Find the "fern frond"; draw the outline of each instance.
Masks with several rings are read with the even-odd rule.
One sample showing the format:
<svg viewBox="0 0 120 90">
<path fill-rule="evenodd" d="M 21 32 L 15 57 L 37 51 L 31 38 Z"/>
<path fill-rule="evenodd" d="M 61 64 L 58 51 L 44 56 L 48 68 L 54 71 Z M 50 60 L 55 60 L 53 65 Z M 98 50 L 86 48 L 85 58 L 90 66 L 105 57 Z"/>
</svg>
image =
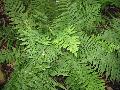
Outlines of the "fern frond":
<svg viewBox="0 0 120 90">
<path fill-rule="evenodd" d="M 54 30 L 60 30 L 58 31 L 62 30 L 67 27 L 71 25 L 72 25 L 76 28 L 77 28 L 78 31 L 85 31 L 86 33 L 88 32 L 92 32 L 92 29 L 94 32 L 96 25 L 96 23 L 99 23 L 101 19 L 100 12 L 101 4 L 99 2 L 92 0 L 94 1 L 88 1 L 90 0 L 84 1 L 85 0 L 79 1 L 63 0 L 64 1 L 60 0 L 58 3 L 58 9 L 56 9 L 60 12 L 61 12 L 56 18 L 53 23 Z"/>
<path fill-rule="evenodd" d="M 56 76 L 62 75 L 67 77 L 65 85 L 66 87 L 66 89 L 71 90 L 81 90 L 79 89 L 84 90 L 84 89 L 87 90 L 104 90 L 104 81 L 102 80 L 100 80 L 99 75 L 93 70 L 87 66 L 87 63 L 83 63 L 73 55 L 66 53 L 65 53 L 59 57 L 59 60 L 57 60 L 53 63 L 57 63 L 52 65 L 54 65 L 51 69 L 53 70 L 50 70 L 52 76 L 58 75 Z"/>
<path fill-rule="evenodd" d="M 5 4 L 5 10 L 6 14 L 8 14 L 12 17 L 16 17 L 14 16 L 24 11 L 25 7 L 23 5 L 21 0 L 4 0 Z"/>
<path fill-rule="evenodd" d="M 61 49 L 62 47 L 68 50 L 71 50 L 69 51 L 76 55 L 78 54 L 76 53 L 79 49 L 79 47 L 78 47 L 80 43 L 79 38 L 77 35 L 75 36 L 76 31 L 75 31 L 73 27 L 69 26 L 71 27 L 65 28 L 65 31 L 64 29 L 61 33 L 60 31 L 56 36 L 58 37 L 54 40 L 53 39 L 53 44 L 54 44 L 60 47 Z M 64 33 L 63 34 L 63 32 L 64 32 Z"/>
<path fill-rule="evenodd" d="M 56 90 L 55 86 L 55 82 L 53 81 L 51 77 L 49 77 L 47 72 L 42 72 L 42 73 L 35 70 L 37 69 L 29 67 L 28 68 L 24 68 L 20 70 L 22 71 L 16 70 L 15 72 L 12 77 L 12 78 L 9 82 L 5 87 L 4 90 L 9 90 L 13 89 L 18 90 L 22 89 L 23 90 L 41 90 L 39 89 L 48 90 Z"/>
<path fill-rule="evenodd" d="M 0 62 L 2 63 L 7 62 L 8 63 L 12 63 L 16 61 L 20 58 L 20 52 L 14 48 L 11 50 L 4 50 L 0 51 Z"/>
<path fill-rule="evenodd" d="M 77 68 L 75 68 L 71 71 L 69 76 L 66 81 L 66 82 L 69 86 L 68 85 L 69 89 L 70 90 L 81 90 L 79 89 L 85 90 L 83 89 L 88 90 L 104 90 L 104 81 L 100 80 L 98 77 L 97 73 L 93 72 L 88 68 L 86 67 L 88 66 L 82 65 L 77 65 Z"/>
</svg>

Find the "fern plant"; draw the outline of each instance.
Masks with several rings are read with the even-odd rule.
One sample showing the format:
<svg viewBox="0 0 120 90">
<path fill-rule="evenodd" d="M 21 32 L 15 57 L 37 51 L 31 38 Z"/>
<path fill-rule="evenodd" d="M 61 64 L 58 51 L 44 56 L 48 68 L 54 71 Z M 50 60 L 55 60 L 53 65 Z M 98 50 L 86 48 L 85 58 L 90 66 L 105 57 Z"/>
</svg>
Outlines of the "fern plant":
<svg viewBox="0 0 120 90">
<path fill-rule="evenodd" d="M 113 81 L 115 80 L 118 81 L 120 80 L 120 68 L 119 70 L 120 62 L 119 58 L 120 56 L 120 42 L 119 44 L 120 38 L 119 36 L 120 32 L 120 20 L 119 16 L 120 16 L 119 0 L 111 1 L 113 0 L 4 0 L 4 6 L 5 12 L 10 18 L 10 22 L 8 26 L 1 26 L 1 37 L 8 40 L 7 44 L 8 44 L 5 50 L 1 49 L 0 61 L 2 64 L 5 60 L 9 63 L 15 62 L 14 71 L 11 76 L 11 78 L 4 86 L 3 90 L 59 90 L 60 87 L 63 90 L 105 90 L 105 81 L 101 79 L 101 75 L 105 72 L 107 78 Z M 115 6 L 119 9 L 116 13 L 117 13 L 117 17 L 112 16 L 112 18 L 108 18 L 109 16 L 102 15 L 102 11 L 106 8 L 105 7 L 108 3 Z M 67 77 L 62 82 L 57 80 L 59 76 Z M 16 45 L 18 47 L 13 47 L 12 41 L 17 40 Z"/>
</svg>

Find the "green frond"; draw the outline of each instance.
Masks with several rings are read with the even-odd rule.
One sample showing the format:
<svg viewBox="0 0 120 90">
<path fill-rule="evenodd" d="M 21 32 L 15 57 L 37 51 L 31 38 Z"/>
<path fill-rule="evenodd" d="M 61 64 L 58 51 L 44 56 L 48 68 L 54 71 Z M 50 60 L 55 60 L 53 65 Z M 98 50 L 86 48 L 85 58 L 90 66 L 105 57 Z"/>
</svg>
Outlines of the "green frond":
<svg viewBox="0 0 120 90">
<path fill-rule="evenodd" d="M 75 26 L 75 29 L 76 27 L 78 31 L 85 31 L 86 33 L 89 32 L 90 32 L 90 33 L 94 31 L 96 26 L 96 23 L 99 23 L 101 20 L 100 12 L 101 4 L 93 0 L 91 1 L 87 0 L 86 2 L 86 0 L 78 1 L 77 0 L 73 2 L 70 0 L 71 1 L 65 0 L 60 0 L 58 3 L 58 9 L 56 9 L 60 12 L 61 12 L 56 18 L 53 23 L 54 30 L 56 31 L 56 30 L 60 31 L 65 28 L 71 25 Z M 89 8 L 90 7 L 92 8 Z"/>
<path fill-rule="evenodd" d="M 3 63 L 5 62 L 10 63 L 17 61 L 20 57 L 18 56 L 20 56 L 20 52 L 14 48 L 11 50 L 1 50 L 0 53 L 0 62 Z"/>
<path fill-rule="evenodd" d="M 57 60 L 53 63 L 57 63 L 52 65 L 54 65 L 51 69 L 53 70 L 50 70 L 52 76 L 58 75 L 56 76 L 62 75 L 67 77 L 65 81 L 66 82 L 65 85 L 67 87 L 64 87 L 68 90 L 104 90 L 104 81 L 102 80 L 100 80 L 99 75 L 86 65 L 86 63 L 84 63 L 78 62 L 81 60 L 77 61 L 79 60 L 73 55 L 64 53 L 64 54 L 59 57 L 59 60 Z"/>
<path fill-rule="evenodd" d="M 119 50 L 119 45 L 117 44 L 112 43 L 114 42 L 110 42 L 106 40 L 107 41 L 100 39 L 100 37 L 99 36 L 95 38 L 94 36 L 90 38 L 85 38 L 85 37 L 81 40 L 84 40 L 80 47 L 79 54 L 78 56 L 81 58 L 82 62 L 86 63 L 89 62 L 95 66 L 98 70 L 100 74 L 104 72 L 105 71 L 107 72 L 107 76 L 112 75 L 110 78 L 115 80 L 116 79 L 114 78 L 119 79 L 118 80 L 120 79 L 114 75 L 118 74 L 120 70 L 118 68 L 117 70 L 114 68 L 113 67 L 114 64 L 114 67 L 119 66 L 119 61 L 114 54 L 115 49 L 116 50 Z M 115 69 L 116 73 L 111 72 L 114 71 Z M 119 76 L 120 75 L 116 75 L 118 76 Z M 115 76 L 115 77 L 112 77 L 114 76 Z"/>
<path fill-rule="evenodd" d="M 75 63 L 75 66 L 77 65 L 77 67 L 76 69 L 75 67 L 71 68 L 74 70 L 71 71 L 69 76 L 66 81 L 67 85 L 70 85 L 68 86 L 69 90 L 104 90 L 104 81 L 99 79 L 97 73 L 93 72 L 91 71 L 93 70 L 89 70 L 91 69 L 86 67 L 88 66 L 82 65 L 77 64 L 79 65 L 76 64 L 75 62 L 73 65 L 74 66 Z"/>
<path fill-rule="evenodd" d="M 11 16 L 12 17 L 14 17 L 20 13 L 21 13 L 25 10 L 25 6 L 24 8 L 23 4 L 21 0 L 4 0 L 5 4 L 5 12 Z"/>
<path fill-rule="evenodd" d="M 55 87 L 55 82 L 51 79 L 53 78 L 49 77 L 47 72 L 38 72 L 38 69 L 36 72 L 36 68 L 30 67 L 26 68 L 21 69 L 21 71 L 17 70 L 19 71 L 15 70 L 17 71 L 13 74 L 12 78 L 13 77 L 9 82 L 4 89 L 5 90 L 9 90 L 13 89 L 18 90 L 22 89 L 23 90 L 41 90 L 39 89 L 48 90 L 56 90 Z"/>
<path fill-rule="evenodd" d="M 56 39 L 53 40 L 53 44 L 54 44 L 60 47 L 60 48 L 64 48 L 68 50 L 74 54 L 77 55 L 77 53 L 76 53 L 79 49 L 79 43 L 80 45 L 79 36 L 75 35 L 76 31 L 75 32 L 74 27 L 70 26 L 69 27 L 64 29 L 64 30 L 60 32 L 60 30 L 56 35 Z"/>
</svg>

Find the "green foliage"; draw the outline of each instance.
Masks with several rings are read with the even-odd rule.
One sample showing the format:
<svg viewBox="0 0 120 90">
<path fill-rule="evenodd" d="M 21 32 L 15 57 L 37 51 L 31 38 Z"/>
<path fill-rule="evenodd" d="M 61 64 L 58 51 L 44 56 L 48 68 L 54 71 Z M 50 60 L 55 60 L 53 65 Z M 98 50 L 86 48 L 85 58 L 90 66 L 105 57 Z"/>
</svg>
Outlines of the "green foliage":
<svg viewBox="0 0 120 90">
<path fill-rule="evenodd" d="M 80 49 L 78 47 L 80 43 L 79 38 L 79 36 L 73 34 L 77 33 L 76 32 L 73 27 L 69 26 L 70 27 L 63 29 L 65 30 L 60 31 L 56 34 L 54 35 L 56 35 L 56 39 L 53 40 L 53 44 L 54 44 L 60 47 L 61 49 L 62 47 L 65 48 L 76 55 L 78 54 L 76 52 Z"/>
<path fill-rule="evenodd" d="M 120 53 L 120 36 L 119 38 L 120 32 L 120 18 L 106 19 L 102 14 L 101 10 L 106 4 L 110 2 L 112 4 L 118 5 L 119 0 L 115 0 L 115 2 L 108 0 L 4 0 L 5 4 L 5 13 L 11 18 L 11 22 L 9 26 L 1 28 L 0 38 L 8 40 L 8 48 L 4 50 L 2 48 L 0 54 L 0 62 L 2 63 L 6 61 L 10 63 L 14 61 L 15 63 L 14 71 L 11 78 L 2 90 L 56 90 L 58 86 L 64 90 L 105 90 L 105 82 L 99 77 L 106 71 L 106 76 L 111 80 L 120 81 L 120 59 L 119 61 Z M 67 78 L 61 83 L 53 78 L 61 75 Z M 17 39 L 17 44 L 16 42 L 17 47 L 13 48 L 11 42 Z M 106 28 L 98 27 L 106 25 Z"/>
<path fill-rule="evenodd" d="M 87 63 L 81 63 L 79 59 L 75 58 L 74 55 L 68 54 L 69 53 L 65 53 L 59 57 L 59 60 L 57 60 L 53 63 L 54 67 L 53 66 L 52 70 L 50 70 L 52 76 L 58 75 L 56 76 L 62 75 L 67 77 L 66 81 L 65 81 L 67 85 L 66 89 L 69 90 L 104 90 L 104 81 L 99 78 L 98 74 L 87 65 L 85 64 Z M 56 63 L 58 64 L 55 64 Z"/>
</svg>

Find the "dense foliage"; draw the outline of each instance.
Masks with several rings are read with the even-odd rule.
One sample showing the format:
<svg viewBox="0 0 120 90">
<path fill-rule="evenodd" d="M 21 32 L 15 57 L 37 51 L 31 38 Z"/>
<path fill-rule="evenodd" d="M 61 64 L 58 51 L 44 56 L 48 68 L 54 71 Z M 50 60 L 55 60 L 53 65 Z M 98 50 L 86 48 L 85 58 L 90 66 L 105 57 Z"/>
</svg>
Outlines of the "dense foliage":
<svg viewBox="0 0 120 90">
<path fill-rule="evenodd" d="M 11 79 L 7 83 L 3 89 L 4 90 L 58 90 L 58 88 L 65 90 L 105 90 L 105 81 L 101 79 L 102 74 L 104 73 L 107 79 L 119 81 L 120 79 L 120 45 L 120 10 L 119 6 L 120 4 L 119 0 L 4 0 L 4 4 L 5 14 L 10 17 L 9 26 L 5 22 L 1 27 L 0 35 L 1 43 L 7 41 L 7 45 L 6 45 L 5 49 L 1 48 L 0 57 L 0 62 L 15 63 L 14 70 L 11 76 Z M 57 80 L 61 76 L 63 80 Z"/>
</svg>

